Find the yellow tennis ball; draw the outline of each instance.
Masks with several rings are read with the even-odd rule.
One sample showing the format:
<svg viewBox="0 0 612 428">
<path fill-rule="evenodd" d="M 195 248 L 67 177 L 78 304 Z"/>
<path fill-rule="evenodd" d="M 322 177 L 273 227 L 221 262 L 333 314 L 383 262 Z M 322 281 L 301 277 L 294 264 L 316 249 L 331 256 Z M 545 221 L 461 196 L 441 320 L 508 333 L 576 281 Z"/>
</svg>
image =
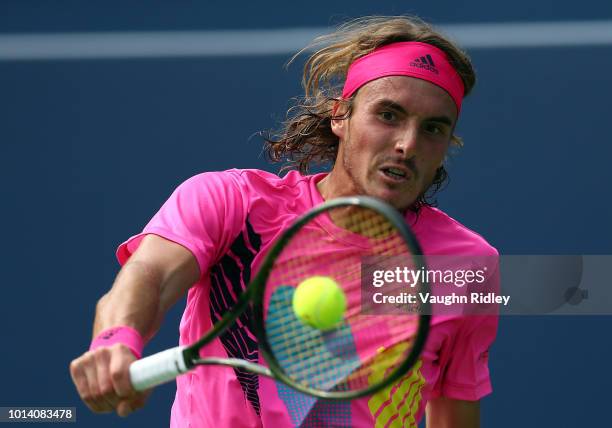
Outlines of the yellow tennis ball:
<svg viewBox="0 0 612 428">
<path fill-rule="evenodd" d="M 313 276 L 301 282 L 297 287 L 294 294 L 292 303 L 293 309 L 296 315 L 303 323 L 315 328 L 322 330 L 329 330 L 333 328 L 342 321 L 346 308 L 346 297 L 343 291 L 337 283 L 331 278 L 323 276 Z"/>
</svg>

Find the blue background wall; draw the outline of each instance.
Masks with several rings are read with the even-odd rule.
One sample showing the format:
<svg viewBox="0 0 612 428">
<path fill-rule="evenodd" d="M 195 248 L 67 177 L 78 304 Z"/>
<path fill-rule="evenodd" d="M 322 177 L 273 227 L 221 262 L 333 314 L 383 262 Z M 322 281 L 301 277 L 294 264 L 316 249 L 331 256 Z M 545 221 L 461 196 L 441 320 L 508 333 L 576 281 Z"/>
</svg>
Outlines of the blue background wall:
<svg viewBox="0 0 612 428">
<path fill-rule="evenodd" d="M 238 167 L 277 170 L 261 157 L 261 140 L 251 134 L 274 127 L 286 111 L 288 98 L 299 94 L 300 65 L 282 69 L 289 55 L 253 57 L 45 61 L 0 61 L 0 195 L 3 232 L 0 313 L 0 335 L 3 344 L 0 359 L 0 406 L 77 406 L 78 426 L 167 426 L 174 387 L 168 385 L 155 391 L 146 408 L 123 421 L 113 415 L 93 415 L 79 400 L 68 373 L 68 362 L 85 350 L 89 342 L 95 301 L 109 288 L 118 268 L 113 252 L 118 244 L 140 230 L 178 183 L 197 172 Z M 440 198 L 441 208 L 480 233 L 505 254 L 612 254 L 612 205 L 609 188 L 612 141 L 610 136 L 612 45 L 549 48 L 471 49 L 480 84 L 465 104 L 459 131 L 467 145 L 448 162 L 452 181 Z M 370 14 L 416 13 L 437 24 L 480 22 L 612 19 L 612 3 L 592 0 L 580 2 L 528 1 L 500 2 L 384 2 L 284 2 L 148 2 L 4 1 L 0 6 L 0 34 L 45 32 L 252 29 L 332 25 L 343 18 Z M 598 426 L 608 425 L 610 317 L 517 317 L 502 317 L 498 339 L 490 356 L 494 393 L 483 400 L 483 427 Z M 175 345 L 183 301 L 174 308 L 147 352 Z"/>
</svg>

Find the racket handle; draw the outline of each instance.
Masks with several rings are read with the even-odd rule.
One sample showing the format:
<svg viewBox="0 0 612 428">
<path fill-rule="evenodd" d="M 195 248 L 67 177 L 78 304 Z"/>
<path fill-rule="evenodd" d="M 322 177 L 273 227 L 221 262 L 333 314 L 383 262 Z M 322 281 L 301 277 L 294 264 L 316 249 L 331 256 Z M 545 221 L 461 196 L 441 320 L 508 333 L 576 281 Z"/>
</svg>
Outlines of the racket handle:
<svg viewBox="0 0 612 428">
<path fill-rule="evenodd" d="M 152 387 L 165 383 L 174 379 L 179 375 L 188 371 L 183 354 L 184 346 L 178 346 L 160 352 L 136 361 L 130 365 L 129 370 L 131 383 L 136 391 L 143 391 Z"/>
</svg>

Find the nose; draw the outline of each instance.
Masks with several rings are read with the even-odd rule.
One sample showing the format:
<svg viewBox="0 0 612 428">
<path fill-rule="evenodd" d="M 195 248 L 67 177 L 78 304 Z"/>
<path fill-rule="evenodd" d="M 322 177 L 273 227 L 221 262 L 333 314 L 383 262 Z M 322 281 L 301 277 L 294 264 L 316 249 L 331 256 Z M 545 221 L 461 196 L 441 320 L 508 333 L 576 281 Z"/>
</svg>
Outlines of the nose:
<svg viewBox="0 0 612 428">
<path fill-rule="evenodd" d="M 406 159 L 411 158 L 415 153 L 417 148 L 418 140 L 418 126 L 410 125 L 400 131 L 395 142 L 395 152 L 401 156 Z"/>
</svg>

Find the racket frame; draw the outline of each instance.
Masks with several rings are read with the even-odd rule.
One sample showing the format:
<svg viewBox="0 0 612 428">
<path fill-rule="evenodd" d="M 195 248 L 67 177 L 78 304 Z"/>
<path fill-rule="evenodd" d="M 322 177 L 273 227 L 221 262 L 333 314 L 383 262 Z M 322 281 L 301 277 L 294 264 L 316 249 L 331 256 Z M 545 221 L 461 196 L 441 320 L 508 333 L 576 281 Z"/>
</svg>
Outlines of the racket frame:
<svg viewBox="0 0 612 428">
<path fill-rule="evenodd" d="M 371 385 L 364 389 L 349 391 L 324 391 L 309 387 L 294 381 L 284 371 L 276 359 L 267 338 L 264 322 L 264 294 L 267 280 L 272 270 L 277 257 L 296 233 L 309 221 L 325 212 L 335 208 L 354 206 L 368 208 L 385 216 L 398 231 L 411 249 L 416 269 L 425 268 L 425 263 L 420 245 L 406 224 L 404 219 L 397 210 L 376 198 L 365 196 L 338 197 L 325 202 L 310 210 L 299 218 L 286 230 L 281 235 L 266 255 L 256 276 L 239 296 L 234 306 L 223 315 L 204 336 L 192 344 L 181 348 L 185 370 L 181 370 L 177 375 L 190 370 L 199 365 L 220 365 L 243 369 L 256 374 L 276 379 L 296 390 L 315 397 L 333 400 L 350 400 L 371 394 L 390 385 L 410 370 L 416 362 L 425 344 L 429 331 L 431 319 L 429 302 L 424 302 L 419 317 L 419 325 L 412 343 L 412 348 L 407 358 L 381 382 Z M 253 305 L 253 323 L 254 333 L 258 340 L 258 345 L 266 362 L 268 367 L 241 359 L 216 357 L 200 357 L 199 350 L 224 332 L 247 308 L 249 304 Z M 423 281 L 420 286 L 425 290 L 428 285 Z"/>
</svg>

